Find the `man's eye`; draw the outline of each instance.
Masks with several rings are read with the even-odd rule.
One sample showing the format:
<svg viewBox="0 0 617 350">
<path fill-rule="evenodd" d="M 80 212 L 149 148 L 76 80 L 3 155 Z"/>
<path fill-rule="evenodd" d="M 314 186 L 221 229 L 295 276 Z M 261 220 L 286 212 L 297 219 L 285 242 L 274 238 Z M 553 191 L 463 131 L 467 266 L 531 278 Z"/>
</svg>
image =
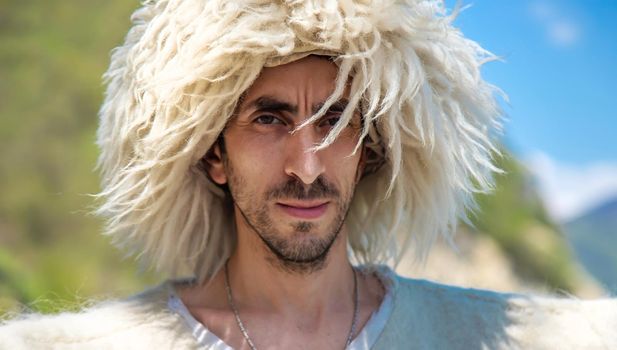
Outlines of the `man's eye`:
<svg viewBox="0 0 617 350">
<path fill-rule="evenodd" d="M 283 122 L 278 118 L 272 115 L 261 115 L 254 119 L 256 123 L 265 125 L 278 124 L 283 124 Z"/>
<path fill-rule="evenodd" d="M 340 116 L 332 116 L 334 117 L 329 117 L 322 120 L 319 125 L 321 126 L 328 127 L 333 127 L 337 124 L 340 119 Z"/>
</svg>

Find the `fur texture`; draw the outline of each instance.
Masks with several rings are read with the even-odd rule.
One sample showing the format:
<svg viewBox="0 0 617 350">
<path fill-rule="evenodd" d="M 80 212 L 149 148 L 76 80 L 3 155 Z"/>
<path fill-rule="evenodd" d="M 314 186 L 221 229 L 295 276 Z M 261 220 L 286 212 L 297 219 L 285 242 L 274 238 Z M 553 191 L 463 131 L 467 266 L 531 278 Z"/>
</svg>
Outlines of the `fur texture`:
<svg viewBox="0 0 617 350">
<path fill-rule="evenodd" d="M 310 53 L 331 55 L 339 68 L 335 91 L 322 109 L 301 127 L 317 119 L 339 97 L 352 76 L 350 103 L 340 122 L 316 149 L 327 147 L 347 124 L 355 108 L 360 108 L 364 118 L 363 138 L 356 151 L 365 143 L 372 149 L 368 172 L 358 186 L 348 217 L 350 253 L 355 263 L 396 263 L 404 250 L 413 245 L 419 258 L 424 257 L 435 238 L 440 234 L 448 238 L 457 223 L 473 205 L 473 193 L 488 191 L 492 185 L 491 173 L 498 170 L 492 164 L 492 135 L 498 128 L 499 110 L 494 99 L 495 89 L 480 77 L 480 65 L 495 58 L 452 26 L 453 14 L 447 14 L 442 1 L 414 0 L 339 1 L 163 0 L 146 2 L 132 17 L 133 24 L 123 45 L 115 49 L 106 75 L 107 93 L 100 114 L 98 144 L 101 150 L 99 165 L 102 175 L 99 214 L 107 218 L 106 233 L 112 236 L 116 244 L 172 276 L 193 275 L 205 280 L 218 270 L 236 243 L 229 198 L 205 176 L 201 160 L 228 122 L 242 93 L 248 89 L 263 67 L 277 65 Z"/>
<path fill-rule="evenodd" d="M 617 349 L 617 300 L 610 299 L 586 301 L 505 294 L 446 286 L 425 281 L 402 279 L 389 270 L 394 296 L 393 311 L 373 349 L 510 349 L 561 349 Z M 55 349 L 200 349 L 184 319 L 167 309 L 168 285 L 164 285 L 127 300 L 104 303 L 78 314 L 65 313 L 53 316 L 30 315 L 0 326 L 0 349 Z"/>
</svg>

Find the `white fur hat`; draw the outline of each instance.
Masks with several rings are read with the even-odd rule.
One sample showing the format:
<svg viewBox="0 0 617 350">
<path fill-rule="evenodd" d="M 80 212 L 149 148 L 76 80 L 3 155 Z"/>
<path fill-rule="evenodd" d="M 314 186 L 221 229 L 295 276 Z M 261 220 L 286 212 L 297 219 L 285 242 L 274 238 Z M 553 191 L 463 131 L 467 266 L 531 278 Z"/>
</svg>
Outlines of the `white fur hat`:
<svg viewBox="0 0 617 350">
<path fill-rule="evenodd" d="M 422 258 L 437 235 L 449 236 L 459 220 L 473 204 L 473 193 L 490 190 L 493 170 L 491 134 L 498 129 L 500 112 L 494 97 L 496 89 L 481 78 L 480 65 L 494 57 L 451 25 L 454 15 L 447 15 L 442 1 L 414 0 L 347 0 L 277 1 L 243 0 L 163 0 L 147 2 L 132 15 L 133 25 L 123 45 L 115 49 L 106 76 L 107 89 L 98 134 L 102 183 L 100 214 L 107 218 L 106 230 L 117 244 L 173 276 L 191 274 L 201 279 L 210 277 L 230 254 L 236 241 L 229 197 L 209 181 L 202 168 L 201 159 L 219 136 L 241 96 L 258 76 L 263 66 L 274 66 L 311 54 L 331 55 L 340 68 L 335 90 L 322 111 L 341 96 L 349 76 L 353 76 L 348 107 L 338 125 L 319 147 L 327 147 L 345 126 L 355 108 L 361 108 L 365 120 L 362 137 L 370 140 L 375 167 L 359 183 L 348 217 L 350 253 L 356 263 L 396 262 L 402 251 L 412 244 Z M 318 112 L 307 124 L 320 117 Z"/>
</svg>

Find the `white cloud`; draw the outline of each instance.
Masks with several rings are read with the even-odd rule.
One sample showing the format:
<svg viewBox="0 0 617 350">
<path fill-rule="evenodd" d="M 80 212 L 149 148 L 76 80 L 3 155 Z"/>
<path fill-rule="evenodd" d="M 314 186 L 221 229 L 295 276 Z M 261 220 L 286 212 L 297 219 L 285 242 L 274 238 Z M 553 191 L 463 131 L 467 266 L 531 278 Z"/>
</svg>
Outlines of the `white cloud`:
<svg viewBox="0 0 617 350">
<path fill-rule="evenodd" d="M 581 35 L 579 26 L 572 22 L 565 20 L 549 23 L 547 30 L 547 34 L 549 39 L 554 45 L 562 47 L 567 47 L 575 45 L 579 40 Z"/>
<path fill-rule="evenodd" d="M 558 163 L 542 152 L 536 152 L 525 162 L 528 168 L 539 182 L 539 189 L 549 212 L 556 220 L 563 222 L 573 219 L 601 203 L 617 196 L 617 163 L 607 162 L 600 162 L 582 166 Z"/>
<path fill-rule="evenodd" d="M 535 1 L 528 4 L 528 10 L 532 18 L 540 24 L 548 41 L 553 45 L 559 47 L 570 47 L 578 43 L 582 38 L 582 26 L 574 17 L 565 15 L 563 10 L 554 6 L 550 3 L 546 1 Z"/>
</svg>

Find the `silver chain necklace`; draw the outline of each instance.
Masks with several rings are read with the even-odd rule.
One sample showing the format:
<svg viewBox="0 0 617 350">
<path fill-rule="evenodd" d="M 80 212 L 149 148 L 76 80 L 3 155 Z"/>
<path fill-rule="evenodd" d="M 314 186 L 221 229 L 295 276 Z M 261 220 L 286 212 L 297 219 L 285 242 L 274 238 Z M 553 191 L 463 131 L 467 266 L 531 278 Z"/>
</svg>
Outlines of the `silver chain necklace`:
<svg viewBox="0 0 617 350">
<path fill-rule="evenodd" d="M 227 261 L 224 266 L 225 278 L 225 287 L 228 301 L 229 305 L 233 312 L 238 326 L 243 336 L 247 342 L 251 350 L 257 350 L 254 344 L 250 338 L 244 325 L 239 315 L 239 311 L 237 309 L 233 300 L 232 293 L 229 280 L 229 275 L 227 265 Z M 351 328 L 346 341 L 345 348 L 346 350 L 350 344 L 351 344 L 357 323 L 358 313 L 358 303 L 359 305 L 358 296 L 358 287 L 356 273 L 355 269 L 352 267 L 354 282 L 354 308 L 352 321 Z"/>
</svg>

